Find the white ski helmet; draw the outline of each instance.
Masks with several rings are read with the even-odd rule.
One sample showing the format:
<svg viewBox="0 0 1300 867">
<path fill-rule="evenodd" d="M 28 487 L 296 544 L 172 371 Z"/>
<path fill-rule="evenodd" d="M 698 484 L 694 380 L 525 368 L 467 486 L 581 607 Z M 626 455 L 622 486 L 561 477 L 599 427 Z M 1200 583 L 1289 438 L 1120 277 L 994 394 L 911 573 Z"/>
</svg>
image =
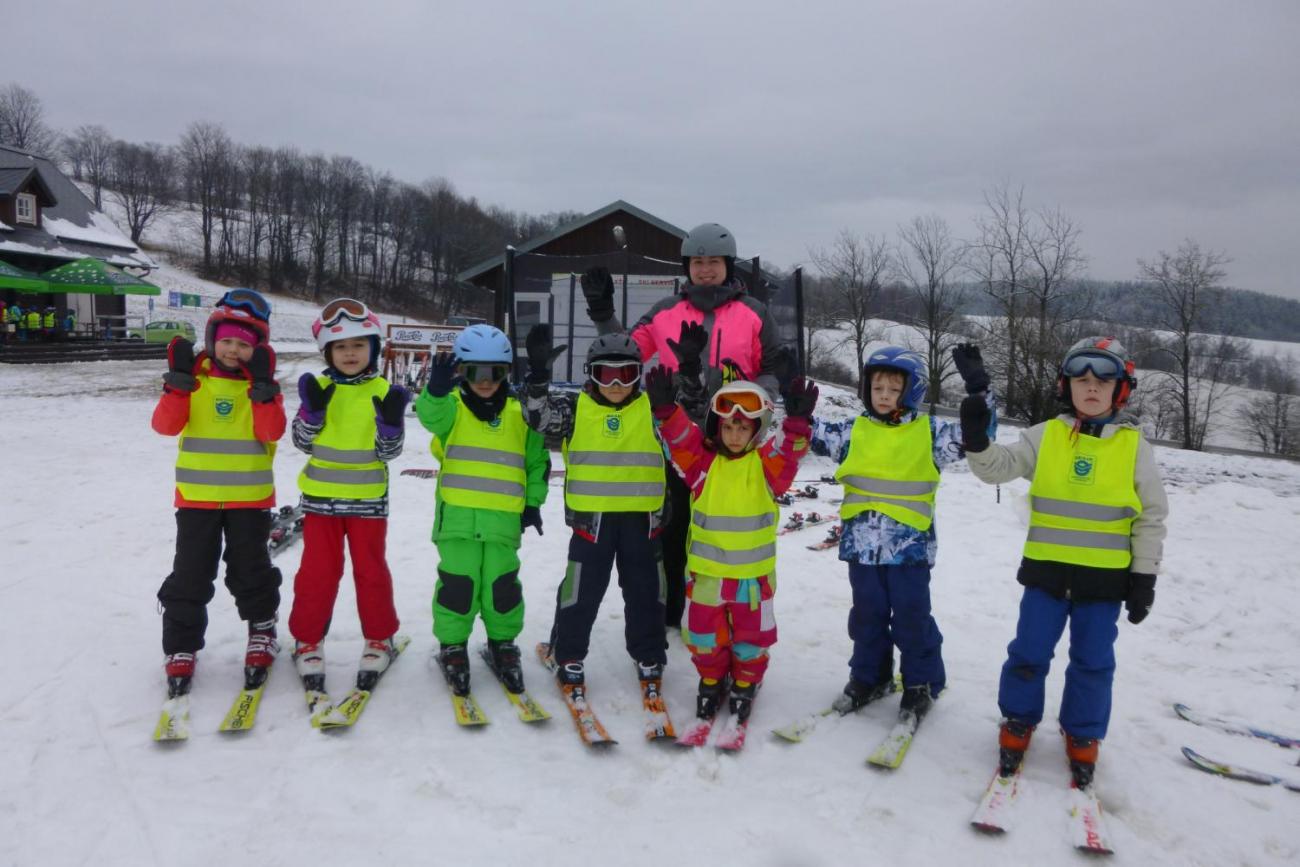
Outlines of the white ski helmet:
<svg viewBox="0 0 1300 867">
<path fill-rule="evenodd" d="M 312 332 L 320 351 L 329 363 L 328 345 L 334 342 L 346 339 L 360 337 L 369 338 L 371 345 L 370 367 L 377 365 L 382 345 L 381 326 L 379 319 L 363 302 L 349 298 L 337 298 L 327 303 L 312 325 Z"/>
<path fill-rule="evenodd" d="M 710 399 L 705 425 L 705 436 L 715 443 L 719 441 L 721 419 L 730 417 L 738 413 L 751 420 L 757 420 L 758 426 L 746 449 L 751 450 L 763 442 L 773 421 L 774 403 L 764 388 L 755 382 L 744 380 L 735 380 L 719 388 Z"/>
</svg>

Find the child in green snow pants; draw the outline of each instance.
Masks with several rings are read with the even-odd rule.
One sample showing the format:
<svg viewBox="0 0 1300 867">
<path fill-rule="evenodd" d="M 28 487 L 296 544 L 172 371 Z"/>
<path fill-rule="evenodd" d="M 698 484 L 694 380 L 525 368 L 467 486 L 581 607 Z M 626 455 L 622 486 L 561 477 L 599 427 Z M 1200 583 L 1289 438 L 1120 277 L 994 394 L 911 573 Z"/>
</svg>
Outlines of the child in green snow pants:
<svg viewBox="0 0 1300 867">
<path fill-rule="evenodd" d="M 504 544 L 466 539 L 443 539 L 436 543 L 440 558 L 432 608 L 434 637 L 443 645 L 467 643 L 471 635 L 476 616 L 481 614 L 487 636 L 491 640 L 511 641 L 521 632 L 524 620 L 524 604 L 521 584 L 518 577 L 520 562 L 516 548 Z"/>
</svg>

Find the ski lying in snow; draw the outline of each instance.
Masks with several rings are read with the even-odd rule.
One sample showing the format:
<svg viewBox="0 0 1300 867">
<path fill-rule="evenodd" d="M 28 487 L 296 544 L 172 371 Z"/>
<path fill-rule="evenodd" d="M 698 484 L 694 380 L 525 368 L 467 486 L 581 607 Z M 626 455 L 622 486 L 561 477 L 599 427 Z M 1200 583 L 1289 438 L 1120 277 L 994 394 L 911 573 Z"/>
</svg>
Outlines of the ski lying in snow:
<svg viewBox="0 0 1300 867">
<path fill-rule="evenodd" d="M 584 686 L 565 684 L 558 684 L 566 706 L 570 712 L 580 737 L 585 744 L 592 747 L 612 746 L 618 743 L 608 733 L 588 704 Z M 543 642 L 536 645 L 536 655 L 543 666 L 554 675 L 558 667 L 550 652 L 550 644 Z"/>
<path fill-rule="evenodd" d="M 434 653 L 434 660 L 447 682 L 455 720 L 459 726 L 474 727 L 487 725 L 490 721 L 471 693 L 459 694 L 453 690 L 451 678 L 444 664 L 440 654 Z"/>
<path fill-rule="evenodd" d="M 273 516 L 271 528 L 268 535 L 268 550 L 273 557 L 296 542 L 302 536 L 303 530 L 304 513 L 300 506 L 291 506 L 287 505 L 281 507 Z"/>
<path fill-rule="evenodd" d="M 646 715 L 645 736 L 649 742 L 663 739 L 675 739 L 676 735 L 674 727 L 661 694 L 662 679 L 641 680 L 643 707 Z"/>
<path fill-rule="evenodd" d="M 914 714 L 909 714 L 904 718 L 900 718 L 873 752 L 869 756 L 867 761 L 870 765 L 893 770 L 900 766 L 911 745 L 921 720 Z"/>
<path fill-rule="evenodd" d="M 1291 791 L 1300 792 L 1300 778 L 1290 778 L 1233 765 L 1207 758 L 1189 747 L 1183 747 L 1182 752 L 1187 759 L 1198 768 L 1209 773 L 1228 778 L 1260 785 L 1280 785 Z"/>
<path fill-rule="evenodd" d="M 374 690 L 388 669 L 377 674 L 367 688 L 362 688 L 361 679 L 366 672 L 358 672 L 358 686 L 346 698 L 320 717 L 319 726 L 323 731 L 341 728 L 349 728 L 355 725 L 369 701 Z M 394 636 L 394 646 L 398 657 L 410 643 L 410 636 Z M 389 669 L 396 660 L 396 657 L 390 661 Z"/>
<path fill-rule="evenodd" d="M 1110 855 L 1114 852 L 1108 840 L 1102 819 L 1101 805 L 1091 786 L 1080 788 L 1072 780 L 1070 791 L 1071 840 L 1076 849 L 1090 853 Z"/>
<path fill-rule="evenodd" d="M 483 646 L 480 651 L 480 655 L 489 669 L 497 679 L 510 702 L 514 707 L 518 717 L 522 722 L 529 723 L 545 721 L 551 719 L 550 714 L 525 691 L 520 693 L 512 693 L 506 686 L 494 664 L 490 650 L 487 646 Z"/>
<path fill-rule="evenodd" d="M 969 823 L 979 831 L 992 834 L 1001 834 L 1008 830 L 1011 813 L 1018 796 L 1021 783 L 1021 769 L 1017 768 L 1013 774 L 1004 777 L 999 771 L 995 773 Z"/>
<path fill-rule="evenodd" d="M 799 743 L 816 728 L 822 719 L 837 714 L 842 717 L 857 712 L 863 708 L 902 689 L 901 675 L 896 675 L 892 681 L 890 689 L 870 699 L 858 707 L 845 711 L 841 711 L 833 705 L 819 711 L 807 715 L 784 727 L 772 730 L 772 734 L 791 743 Z"/>
<path fill-rule="evenodd" d="M 236 697 L 220 725 L 219 732 L 240 732 L 250 730 L 254 725 L 266 683 L 269 677 L 270 667 L 246 666 L 244 670 L 244 687 Z"/>
<path fill-rule="evenodd" d="M 837 513 L 830 513 L 824 514 L 813 512 L 806 515 L 799 513 L 794 513 L 788 521 L 777 532 L 778 536 L 800 531 L 813 526 L 838 521 L 839 517 Z"/>
<path fill-rule="evenodd" d="M 839 547 L 843 529 L 841 524 L 836 524 L 829 532 L 827 538 L 821 542 L 805 546 L 810 550 L 819 551 Z"/>
<path fill-rule="evenodd" d="M 189 694 L 182 694 L 168 699 L 164 704 L 153 735 L 154 740 L 160 742 L 170 742 L 187 740 L 189 736 Z"/>
<path fill-rule="evenodd" d="M 1231 734 L 1252 737 L 1270 742 L 1284 748 L 1300 749 L 1300 739 L 1288 737 L 1242 723 L 1202 714 L 1195 711 L 1185 704 L 1177 703 L 1172 706 L 1179 717 L 1194 724 Z"/>
</svg>

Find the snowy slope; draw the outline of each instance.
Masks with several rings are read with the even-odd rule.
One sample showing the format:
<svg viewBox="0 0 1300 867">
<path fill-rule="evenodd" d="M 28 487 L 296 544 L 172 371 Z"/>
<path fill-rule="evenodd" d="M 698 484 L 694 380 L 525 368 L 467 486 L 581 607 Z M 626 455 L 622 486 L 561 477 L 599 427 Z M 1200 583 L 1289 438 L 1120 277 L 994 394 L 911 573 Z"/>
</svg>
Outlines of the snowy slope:
<svg viewBox="0 0 1300 867">
<path fill-rule="evenodd" d="M 848 584 L 834 551 L 807 551 L 819 529 L 781 537 L 778 606 L 780 638 L 744 754 L 733 756 L 644 744 L 634 671 L 623 649 L 621 603 L 612 589 L 594 633 L 588 679 L 594 705 L 620 744 L 611 754 L 582 748 L 547 677 L 530 659 L 526 671 L 533 692 L 557 717 L 543 727 L 524 727 L 477 660 L 474 683 L 493 724 L 475 732 L 454 726 L 445 688 L 431 665 L 430 604 L 436 558 L 429 537 L 435 483 L 396 474 L 401 468 L 432 466 L 426 432 L 410 419 L 406 454 L 395 466 L 389 548 L 403 630 L 415 636 L 355 730 L 333 736 L 312 730 L 286 654 L 272 675 L 255 731 L 234 738 L 215 733 L 240 678 L 244 628 L 219 585 L 193 696 L 194 735 L 177 749 L 161 749 L 149 740 L 164 689 L 154 593 L 171 564 L 173 442 L 148 429 L 161 368 L 149 361 L 0 368 L 0 448 L 6 456 L 3 507 L 6 544 L 0 550 L 0 644 L 10 696 L 1 710 L 0 864 L 208 865 L 256 855 L 258 863 L 662 864 L 686 858 L 763 865 L 1067 863 L 1065 769 L 1059 735 L 1045 723 L 1026 764 L 1028 791 L 1014 832 L 1002 839 L 980 838 L 965 825 L 995 761 L 997 676 L 1014 625 L 1019 589 L 1013 578 L 1026 522 L 1025 482 L 994 491 L 960 467 L 945 474 L 939 497 L 941 553 L 932 588 L 951 682 L 901 770 L 881 773 L 863 764 L 894 712 L 893 702 L 824 725 L 800 746 L 777 742 L 765 731 L 827 704 L 846 679 Z M 1175 700 L 1295 735 L 1300 719 L 1295 625 L 1300 606 L 1293 540 L 1300 521 L 1300 466 L 1283 462 L 1161 451 L 1173 505 L 1166 561 L 1153 614 L 1140 628 L 1122 622 L 1113 723 L 1098 772 L 1118 864 L 1295 864 L 1300 857 L 1300 797 L 1201 774 L 1178 755 L 1182 743 L 1214 756 L 1297 776 L 1296 753 L 1191 726 L 1169 710 Z M 544 640 L 567 549 L 559 487 L 553 483 L 544 536 L 527 535 L 523 577 L 529 611 L 521 644 Z M 327 648 L 330 684 L 338 690 L 350 681 L 361 645 L 353 591 L 345 578 Z M 679 725 L 690 716 L 696 676 L 678 636 L 671 636 L 665 693 Z M 276 463 L 281 501 L 290 502 L 303 457 L 285 439 Z M 300 545 L 276 560 L 286 576 L 281 617 L 287 617 Z M 286 358 L 281 377 L 287 384 L 317 362 L 308 355 Z M 1048 720 L 1058 707 L 1065 647 L 1049 681 Z M 816 480 L 831 464 L 810 459 L 799 478 Z"/>
</svg>

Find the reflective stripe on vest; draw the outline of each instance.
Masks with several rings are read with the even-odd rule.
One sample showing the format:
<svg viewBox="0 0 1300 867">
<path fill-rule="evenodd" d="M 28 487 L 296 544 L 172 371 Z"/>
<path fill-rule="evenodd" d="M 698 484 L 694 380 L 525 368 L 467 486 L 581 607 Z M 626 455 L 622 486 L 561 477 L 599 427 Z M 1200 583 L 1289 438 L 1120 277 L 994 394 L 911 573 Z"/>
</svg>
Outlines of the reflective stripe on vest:
<svg viewBox="0 0 1300 867">
<path fill-rule="evenodd" d="M 386 465 L 377 459 L 374 447 L 376 432 L 375 412 L 372 397 L 384 398 L 390 388 L 389 383 L 380 376 L 355 384 L 335 383 L 335 390 L 325 412 L 325 424 L 313 442 L 311 456 L 298 477 L 298 486 L 303 493 L 314 497 L 342 500 L 378 499 L 386 494 L 388 489 L 388 473 Z M 333 381 L 325 376 L 318 376 L 317 381 L 323 387 L 328 387 Z"/>
<path fill-rule="evenodd" d="M 692 504 L 692 515 L 687 547 L 687 569 L 693 573 L 718 577 L 743 579 L 774 575 L 776 561 L 776 539 L 778 512 L 764 473 L 759 452 L 755 450 L 733 460 L 718 454 L 710 466 L 701 492 Z"/>
<path fill-rule="evenodd" d="M 508 397 L 499 416 L 489 422 L 482 421 L 462 404 L 460 393 L 455 391 L 456 416 L 444 446 L 437 447 L 434 452 L 439 458 L 438 495 L 443 501 L 453 505 L 518 513 L 522 513 L 526 503 L 527 480 L 525 459 L 529 429 L 524 419 L 522 408 L 517 398 Z"/>
<path fill-rule="evenodd" d="M 642 392 L 619 407 L 601 406 L 585 392 L 579 395 L 573 425 L 573 434 L 562 450 L 566 468 L 565 501 L 568 508 L 581 512 L 651 512 L 660 509 L 664 499 L 665 465 L 662 446 L 656 435 L 648 398 Z"/>
<path fill-rule="evenodd" d="M 190 395 L 190 416 L 179 440 L 175 476 L 176 488 L 186 501 L 227 503 L 258 502 L 272 497 L 275 491 L 272 464 L 276 444 L 259 442 L 254 436 L 252 406 L 247 394 L 248 382 L 242 378 L 236 379 L 210 375 L 206 366 L 196 377 L 201 387 Z"/>
<path fill-rule="evenodd" d="M 845 496 L 840 510 L 841 518 L 846 521 L 868 510 L 876 511 L 923 533 L 932 526 L 939 472 L 934 463 L 929 416 L 919 413 L 913 421 L 897 425 L 884 424 L 866 416 L 859 416 L 852 429 L 848 454 L 836 473 L 836 478 L 845 488 Z"/>
<path fill-rule="evenodd" d="M 1057 418 L 1046 423 L 1030 490 L 1030 524 L 1023 553 L 1026 558 L 1102 568 L 1126 569 L 1131 563 L 1131 525 L 1142 509 L 1135 487 L 1134 477 L 1140 434 L 1131 428 L 1119 428 L 1113 437 L 1099 438 L 1075 434 L 1070 425 Z"/>
</svg>

